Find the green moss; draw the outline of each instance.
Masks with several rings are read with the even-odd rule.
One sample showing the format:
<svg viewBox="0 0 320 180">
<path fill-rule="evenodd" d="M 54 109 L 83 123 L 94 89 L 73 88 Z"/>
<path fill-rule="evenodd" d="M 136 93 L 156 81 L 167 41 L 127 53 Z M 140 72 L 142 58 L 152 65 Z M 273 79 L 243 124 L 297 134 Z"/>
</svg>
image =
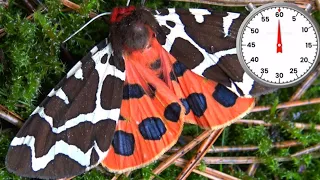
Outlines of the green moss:
<svg viewBox="0 0 320 180">
<path fill-rule="evenodd" d="M 74 180 L 105 180 L 107 177 L 108 176 L 99 171 L 95 169 L 92 170 L 82 175 L 75 177 Z"/>
</svg>

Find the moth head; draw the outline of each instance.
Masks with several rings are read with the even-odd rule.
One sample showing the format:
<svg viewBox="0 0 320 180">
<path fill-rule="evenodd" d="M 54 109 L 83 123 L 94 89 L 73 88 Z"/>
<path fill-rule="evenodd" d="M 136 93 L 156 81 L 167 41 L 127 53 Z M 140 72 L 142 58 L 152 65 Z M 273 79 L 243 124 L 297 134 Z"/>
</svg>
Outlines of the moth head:
<svg viewBox="0 0 320 180">
<path fill-rule="evenodd" d="M 150 47 L 151 41 L 155 36 L 155 34 L 149 26 L 145 24 L 139 23 L 135 23 L 128 25 L 128 31 L 126 31 L 124 35 L 124 39 L 123 46 L 125 51 L 129 52 L 138 50 L 142 50 Z"/>
<path fill-rule="evenodd" d="M 117 9 L 113 13 L 119 14 L 120 11 L 122 15 L 112 15 L 111 18 L 111 24 L 110 37 L 112 45 L 114 51 L 130 53 L 133 51 L 142 50 L 149 47 L 152 39 L 157 36 L 156 29 L 159 29 L 160 27 L 151 12 L 144 8 L 136 8 L 131 11 L 129 7 L 125 10 Z M 113 21 L 112 18 L 116 17 L 122 17 Z"/>
</svg>

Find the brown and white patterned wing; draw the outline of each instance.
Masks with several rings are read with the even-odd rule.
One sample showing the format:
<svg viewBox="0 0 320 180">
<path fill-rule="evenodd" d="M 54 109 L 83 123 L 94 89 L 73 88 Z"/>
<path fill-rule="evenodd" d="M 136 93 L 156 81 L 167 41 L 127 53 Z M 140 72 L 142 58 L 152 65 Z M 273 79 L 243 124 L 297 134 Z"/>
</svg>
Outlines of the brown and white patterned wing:
<svg viewBox="0 0 320 180">
<path fill-rule="evenodd" d="M 111 45 L 106 39 L 92 49 L 88 55 L 87 55 L 73 67 L 56 87 L 49 93 L 47 97 L 34 111 L 11 143 L 7 156 L 6 165 L 8 170 L 20 176 L 51 179 L 55 179 L 69 177 L 81 174 L 95 166 L 107 155 L 110 144 L 112 140 L 116 124 L 119 118 L 125 74 L 124 63 L 123 59 L 115 59 L 112 54 Z"/>
</svg>

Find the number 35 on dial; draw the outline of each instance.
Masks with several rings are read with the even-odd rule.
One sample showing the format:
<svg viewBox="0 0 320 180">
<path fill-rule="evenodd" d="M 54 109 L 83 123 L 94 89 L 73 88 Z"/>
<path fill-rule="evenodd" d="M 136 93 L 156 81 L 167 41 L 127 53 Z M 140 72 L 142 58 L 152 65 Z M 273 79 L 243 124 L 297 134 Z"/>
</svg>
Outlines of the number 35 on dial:
<svg viewBox="0 0 320 180">
<path fill-rule="evenodd" d="M 319 28 L 317 24 L 309 14 L 308 12 L 292 4 L 286 3 L 271 3 L 255 9 L 251 6 L 252 11 L 242 24 L 239 30 L 237 41 L 237 52 L 241 65 L 252 78 L 265 85 L 275 87 L 285 87 L 292 86 L 302 81 L 315 67 L 319 58 Z"/>
</svg>

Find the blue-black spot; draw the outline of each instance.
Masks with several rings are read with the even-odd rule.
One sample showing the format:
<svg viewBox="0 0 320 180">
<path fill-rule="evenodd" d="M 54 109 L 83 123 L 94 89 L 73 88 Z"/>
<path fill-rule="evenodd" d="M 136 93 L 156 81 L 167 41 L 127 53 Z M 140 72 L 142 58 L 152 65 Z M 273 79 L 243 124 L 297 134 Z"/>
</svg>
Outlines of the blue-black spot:
<svg viewBox="0 0 320 180">
<path fill-rule="evenodd" d="M 185 111 L 186 109 L 185 115 L 189 114 L 190 110 L 190 107 L 186 99 L 180 99 L 182 103 L 183 107 L 184 105 Z"/>
<path fill-rule="evenodd" d="M 159 69 L 161 67 L 161 63 L 160 59 L 158 59 L 156 60 L 150 64 L 150 68 L 154 70 Z"/>
<path fill-rule="evenodd" d="M 112 145 L 114 149 L 115 153 L 124 156 L 129 156 L 133 154 L 134 150 L 134 146 L 135 142 L 133 134 L 124 132 L 125 131 L 119 130 L 114 133 L 114 137 L 112 143 Z"/>
<path fill-rule="evenodd" d="M 162 136 L 166 133 L 167 130 L 164 124 L 160 118 L 154 117 L 150 117 L 145 119 L 138 125 L 139 131 L 145 140 L 160 140 Z"/>
<path fill-rule="evenodd" d="M 230 107 L 234 105 L 235 104 L 238 97 L 236 94 L 231 91 L 221 84 L 218 84 L 215 88 L 215 90 L 212 95 L 215 100 L 225 107 Z"/>
<path fill-rule="evenodd" d="M 176 76 L 177 77 L 183 76 L 184 73 L 187 69 L 185 65 L 179 62 L 175 62 L 173 65 L 173 69 Z"/>
<path fill-rule="evenodd" d="M 128 100 L 126 99 L 133 98 L 141 98 L 145 93 L 141 86 L 138 84 L 127 84 L 123 86 L 123 99 Z"/>
<path fill-rule="evenodd" d="M 197 117 L 201 117 L 204 113 L 207 108 L 207 106 L 206 99 L 204 95 L 200 93 L 192 93 L 187 97 L 187 101 L 192 111 Z"/>
<path fill-rule="evenodd" d="M 180 116 L 181 108 L 179 104 L 175 102 L 176 103 L 172 103 L 168 105 L 165 109 L 164 114 L 165 118 L 171 121 L 176 122 L 179 120 Z"/>
</svg>

